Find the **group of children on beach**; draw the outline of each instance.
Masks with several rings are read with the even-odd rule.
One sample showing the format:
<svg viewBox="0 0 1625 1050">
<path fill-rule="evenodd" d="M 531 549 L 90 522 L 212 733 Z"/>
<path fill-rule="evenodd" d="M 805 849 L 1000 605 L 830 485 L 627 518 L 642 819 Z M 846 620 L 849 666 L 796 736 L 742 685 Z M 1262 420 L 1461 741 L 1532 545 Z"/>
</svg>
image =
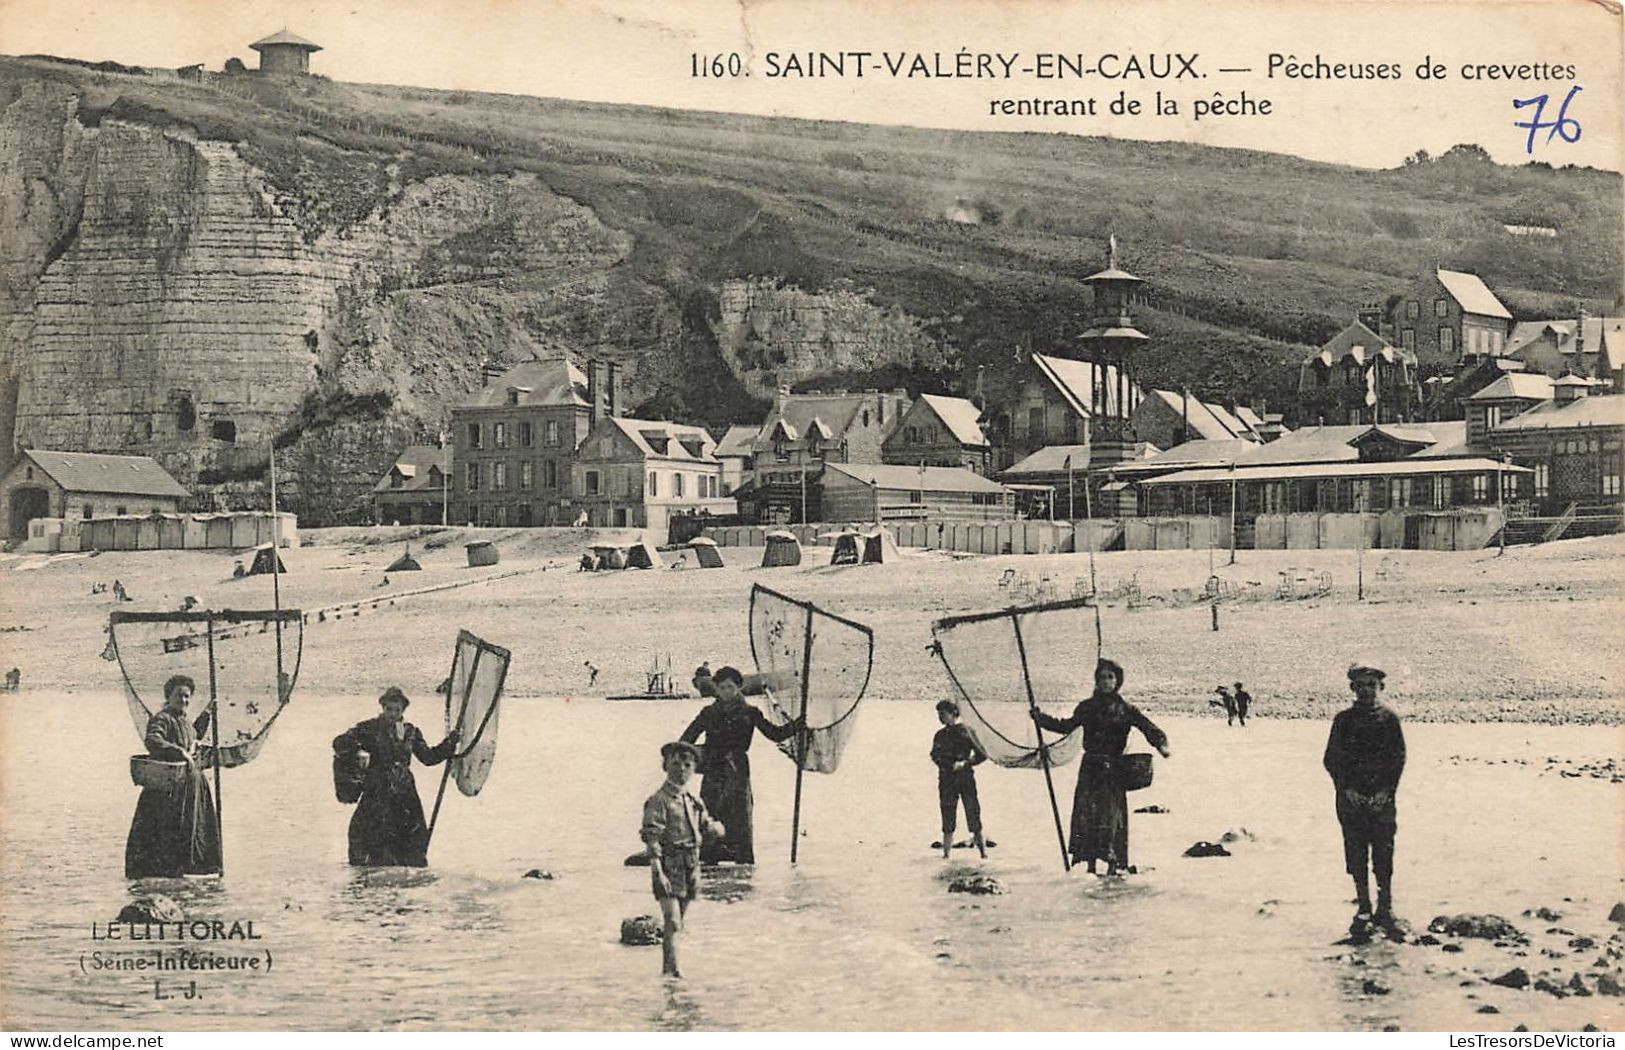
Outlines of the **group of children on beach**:
<svg viewBox="0 0 1625 1050">
<path fill-rule="evenodd" d="M 1395 795 L 1405 762 L 1405 745 L 1398 715 L 1377 701 L 1385 684 L 1385 671 L 1358 663 L 1347 670 L 1353 703 L 1334 718 L 1323 760 L 1336 792 L 1335 809 L 1342 832 L 1346 867 L 1355 884 L 1356 912 L 1349 933 L 1359 940 L 1378 932 L 1402 937 L 1403 925 L 1393 913 L 1392 878 L 1396 822 Z M 1167 735 L 1118 695 L 1124 671 L 1113 661 L 1102 659 L 1095 671 L 1095 693 L 1064 720 L 1033 710 L 1039 726 L 1060 735 L 1082 728 L 1084 750 L 1074 802 L 1069 853 L 1094 874 L 1097 859 L 1106 861 L 1108 875 L 1136 872 L 1128 863 L 1124 749 L 1130 728 L 1138 729 L 1165 758 L 1169 756 Z M 702 845 L 722 839 L 730 831 L 687 786 L 701 766 L 702 755 L 694 741 L 708 723 L 709 707 L 679 739 L 660 747 L 665 782 L 645 801 L 641 834 L 648 853 L 652 889 L 663 916 L 663 974 L 679 978 L 678 949 L 688 906 L 698 895 Z M 972 844 L 983 858 L 987 856 L 974 768 L 989 757 L 952 700 L 941 700 L 935 707 L 940 726 L 933 739 L 929 757 L 937 767 L 943 858 L 950 857 L 959 808 L 963 806 Z M 740 705 L 741 674 L 733 668 L 722 668 L 713 677 L 727 694 L 713 706 Z M 746 827 L 733 829 L 749 843 L 748 765 L 744 775 L 745 809 L 734 811 Z M 1232 696 L 1226 711 L 1246 717 Z M 729 743 L 748 748 L 748 732 L 741 745 L 734 730 Z M 1369 886 L 1373 875 L 1378 886 L 1374 907 Z"/>
</svg>

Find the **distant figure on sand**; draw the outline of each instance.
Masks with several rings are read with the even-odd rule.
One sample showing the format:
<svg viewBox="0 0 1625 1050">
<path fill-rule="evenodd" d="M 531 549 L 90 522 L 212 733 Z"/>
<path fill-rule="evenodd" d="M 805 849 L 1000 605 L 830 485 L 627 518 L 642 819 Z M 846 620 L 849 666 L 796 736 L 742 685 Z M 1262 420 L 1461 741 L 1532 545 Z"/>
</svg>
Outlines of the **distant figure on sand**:
<svg viewBox="0 0 1625 1050">
<path fill-rule="evenodd" d="M 667 780 L 644 803 L 641 831 L 648 852 L 652 889 L 663 915 L 663 975 L 681 977 L 678 961 L 679 941 L 689 903 L 696 898 L 700 876 L 700 854 L 703 840 L 723 837 L 726 828 L 711 817 L 702 801 L 696 798 L 685 788 L 698 766 L 698 751 L 691 743 L 675 742 L 661 746 L 661 761 Z"/>
<path fill-rule="evenodd" d="M 600 672 L 599 668 L 589 661 L 584 661 L 584 666 L 587 670 L 589 675 L 589 688 L 595 685 Z"/>
<path fill-rule="evenodd" d="M 591 553 L 583 553 L 578 563 L 578 572 L 589 572 L 594 571 L 595 567 L 594 559 Z"/>
<path fill-rule="evenodd" d="M 221 872 L 220 836 L 213 796 L 198 760 L 198 738 L 208 727 L 212 711 L 206 710 L 194 720 L 188 718 L 188 704 L 196 688 L 193 678 L 176 674 L 165 682 L 163 708 L 148 720 L 145 742 L 148 754 L 154 759 L 180 764 L 177 778 L 167 783 L 155 783 L 142 789 L 127 840 L 125 874 L 128 879 L 214 874 Z"/>
<path fill-rule="evenodd" d="M 1210 705 L 1222 707 L 1227 716 L 1227 725 L 1233 725 L 1236 714 L 1236 707 L 1235 702 L 1227 687 L 1220 685 L 1214 690 L 1218 695 L 1218 699 L 1209 701 Z"/>
<path fill-rule="evenodd" d="M 5 676 L 5 689 L 9 692 L 17 692 L 20 688 L 20 669 L 14 667 L 7 672 Z"/>
<path fill-rule="evenodd" d="M 1405 765 L 1406 749 L 1398 715 L 1377 700 L 1385 685 L 1385 672 L 1372 666 L 1354 665 L 1347 672 L 1354 702 L 1334 717 L 1323 761 L 1336 789 L 1336 812 L 1341 828 L 1347 870 L 1355 882 L 1357 910 L 1350 932 L 1359 935 L 1373 922 L 1387 930 L 1395 926 L 1392 908 L 1392 881 L 1394 840 L 1397 829 L 1395 795 Z M 1375 876 L 1378 893 L 1373 913 L 1367 870 L 1368 853 L 1371 873 Z"/>
<path fill-rule="evenodd" d="M 1246 723 L 1246 718 L 1252 698 L 1245 690 L 1242 683 L 1238 681 L 1234 685 L 1234 704 L 1239 723 L 1244 727 Z"/>
<path fill-rule="evenodd" d="M 1106 860 L 1108 876 L 1122 870 L 1132 872 L 1128 857 L 1128 812 L 1126 791 L 1122 784 L 1123 755 L 1130 728 L 1137 728 L 1165 759 L 1170 756 L 1166 734 L 1118 694 L 1123 681 L 1123 668 L 1112 660 L 1100 659 L 1095 672 L 1095 692 L 1077 705 L 1071 717 L 1061 720 L 1035 710 L 1035 717 L 1041 727 L 1061 735 L 1082 727 L 1084 752 L 1079 771 L 1072 814 L 1070 851 L 1074 862 L 1086 862 L 1089 873 L 1095 873 L 1097 860 Z"/>
<path fill-rule="evenodd" d="M 955 701 L 944 699 L 936 704 L 937 715 L 942 727 L 934 735 L 930 756 L 939 771 L 938 783 L 942 833 L 942 855 L 950 858 L 960 801 L 963 800 L 967 829 L 972 833 L 972 841 L 983 858 L 986 854 L 974 766 L 986 760 L 987 754 L 960 720 L 960 709 Z"/>
<path fill-rule="evenodd" d="M 716 692 L 711 670 L 707 661 L 702 663 L 695 671 L 692 679 L 692 683 L 700 697 L 716 697 Z"/>
<path fill-rule="evenodd" d="M 753 825 L 753 802 L 748 751 L 757 730 L 775 743 L 791 738 L 797 730 L 797 721 L 777 726 L 743 699 L 743 674 L 733 667 L 723 666 L 712 677 L 717 699 L 703 709 L 681 735 L 682 742 L 692 744 L 704 737 L 703 781 L 699 795 L 711 813 L 726 826 L 727 832 L 721 842 L 707 843 L 701 854 L 705 861 L 731 860 L 743 864 L 754 864 Z"/>
<path fill-rule="evenodd" d="M 112 587 L 115 600 L 121 602 L 129 600 L 127 592 L 122 584 L 120 580 L 115 580 Z"/>
<path fill-rule="evenodd" d="M 349 826 L 349 864 L 356 866 L 425 866 L 428 833 L 410 764 L 413 756 L 426 765 L 436 765 L 448 759 L 454 752 L 459 733 L 454 729 L 437 748 L 429 748 L 417 727 L 404 721 L 404 712 L 410 701 L 399 687 L 391 686 L 378 698 L 382 710 L 379 716 L 359 723 L 333 740 L 334 755 L 365 775 L 361 796 Z"/>
</svg>

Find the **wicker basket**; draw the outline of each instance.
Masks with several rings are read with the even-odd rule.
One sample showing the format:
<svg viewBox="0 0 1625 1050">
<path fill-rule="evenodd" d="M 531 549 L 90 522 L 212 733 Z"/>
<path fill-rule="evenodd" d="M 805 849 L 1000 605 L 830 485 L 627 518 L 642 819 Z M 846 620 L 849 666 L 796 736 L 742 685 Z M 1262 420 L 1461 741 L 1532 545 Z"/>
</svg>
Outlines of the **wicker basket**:
<svg viewBox="0 0 1625 1050">
<path fill-rule="evenodd" d="M 1122 755 L 1114 763 L 1114 772 L 1119 787 L 1126 791 L 1139 790 L 1150 786 L 1153 779 L 1152 755 L 1148 753 L 1134 753 Z"/>
<path fill-rule="evenodd" d="M 130 775 L 134 785 L 143 788 L 156 788 L 164 790 L 176 790 L 185 785 L 188 765 L 185 761 L 155 759 L 147 755 L 132 755 L 130 759 Z"/>
</svg>

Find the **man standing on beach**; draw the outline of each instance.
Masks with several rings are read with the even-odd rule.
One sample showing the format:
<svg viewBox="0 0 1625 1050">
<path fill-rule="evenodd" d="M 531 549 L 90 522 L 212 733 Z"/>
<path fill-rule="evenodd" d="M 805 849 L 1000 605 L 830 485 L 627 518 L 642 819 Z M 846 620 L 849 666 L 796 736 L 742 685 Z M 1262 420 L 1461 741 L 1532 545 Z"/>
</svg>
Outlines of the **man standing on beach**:
<svg viewBox="0 0 1625 1050">
<path fill-rule="evenodd" d="M 1373 923 L 1391 933 L 1398 926 L 1392 912 L 1392 879 L 1396 813 L 1395 796 L 1407 756 L 1399 718 L 1377 700 L 1384 687 L 1385 671 L 1360 664 L 1347 670 L 1350 688 L 1355 697 L 1353 704 L 1334 718 L 1323 761 L 1336 789 L 1336 811 L 1341 827 L 1347 871 L 1354 880 L 1358 908 L 1350 932 L 1357 936 L 1367 932 Z M 1368 853 L 1371 874 L 1376 877 L 1378 896 L 1373 914 L 1367 871 Z"/>
<path fill-rule="evenodd" d="M 1242 682 L 1235 682 L 1234 686 L 1233 703 L 1240 723 L 1244 728 L 1246 718 L 1252 698 L 1245 690 Z"/>
</svg>

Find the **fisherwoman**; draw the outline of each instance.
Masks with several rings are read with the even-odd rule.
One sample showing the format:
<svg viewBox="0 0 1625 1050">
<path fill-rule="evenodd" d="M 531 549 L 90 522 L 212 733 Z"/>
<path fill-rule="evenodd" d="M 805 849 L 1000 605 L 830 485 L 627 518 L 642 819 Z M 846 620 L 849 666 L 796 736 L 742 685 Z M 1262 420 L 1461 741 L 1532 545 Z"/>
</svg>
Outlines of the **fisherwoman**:
<svg viewBox="0 0 1625 1050">
<path fill-rule="evenodd" d="M 379 716 L 360 723 L 333 740 L 334 755 L 364 776 L 359 802 L 349 825 L 349 864 L 356 866 L 426 866 L 428 831 L 410 764 L 413 756 L 426 765 L 434 766 L 453 756 L 459 733 L 454 729 L 437 748 L 429 748 L 418 728 L 404 720 L 404 712 L 410 701 L 399 687 L 391 686 L 378 698 L 382 710 Z"/>
<path fill-rule="evenodd" d="M 748 751 L 756 731 L 776 743 L 789 739 L 797 732 L 798 720 L 777 726 L 744 700 L 744 678 L 741 672 L 728 665 L 717 670 L 711 677 L 717 699 L 703 709 L 681 735 L 681 741 L 692 744 L 705 737 L 700 798 L 710 815 L 726 827 L 726 835 L 719 841 L 710 841 L 702 848 L 701 861 L 709 863 L 728 859 L 740 864 L 754 864 L 753 825 L 753 799 Z"/>
<path fill-rule="evenodd" d="M 194 721 L 187 718 L 189 702 L 196 688 L 193 678 L 175 674 L 164 683 L 164 706 L 149 719 L 144 740 L 150 757 L 167 762 L 182 763 L 173 782 L 143 787 L 128 836 L 125 866 L 127 879 L 219 874 L 222 870 L 219 828 L 212 794 L 198 759 L 198 738 L 208 728 L 211 710 L 206 710 Z"/>
<path fill-rule="evenodd" d="M 1082 727 L 1084 750 L 1072 810 L 1070 852 L 1074 862 L 1086 862 L 1089 873 L 1095 873 L 1097 860 L 1106 860 L 1108 876 L 1122 870 L 1133 871 L 1128 862 L 1128 812 L 1126 792 L 1121 779 L 1126 767 L 1123 757 L 1130 728 L 1137 728 L 1165 759 L 1170 756 L 1166 734 L 1119 694 L 1123 679 L 1123 668 L 1113 660 L 1100 659 L 1095 670 L 1095 693 L 1077 705 L 1070 718 L 1059 719 L 1035 710 L 1040 727 L 1062 735 Z"/>
</svg>

